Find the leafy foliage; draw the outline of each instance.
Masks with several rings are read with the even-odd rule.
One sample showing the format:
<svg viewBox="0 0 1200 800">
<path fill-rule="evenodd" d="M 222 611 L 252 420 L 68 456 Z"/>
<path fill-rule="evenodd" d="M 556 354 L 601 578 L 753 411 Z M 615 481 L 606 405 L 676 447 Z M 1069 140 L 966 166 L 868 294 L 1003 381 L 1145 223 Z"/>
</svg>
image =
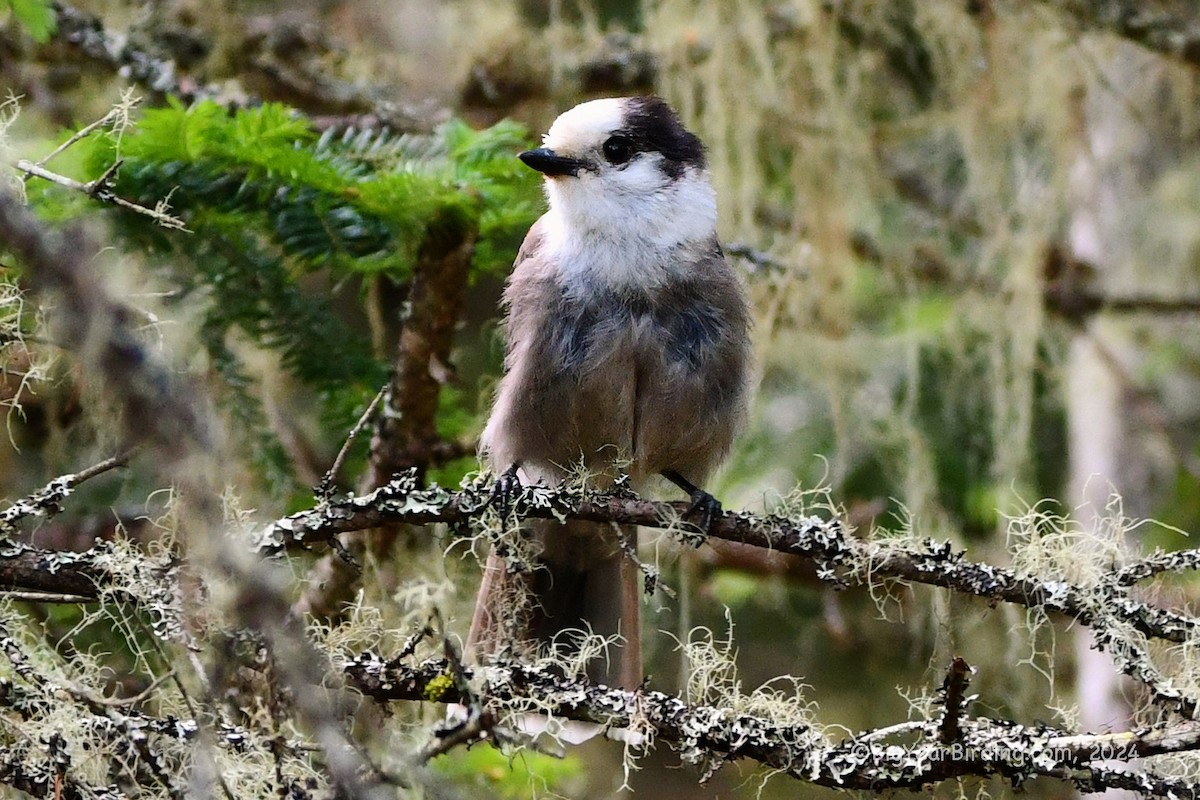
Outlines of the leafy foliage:
<svg viewBox="0 0 1200 800">
<path fill-rule="evenodd" d="M 579 783 L 583 773 L 583 765 L 578 756 L 571 755 L 565 758 L 556 758 L 536 752 L 523 752 L 514 757 L 490 747 L 478 747 L 467 750 L 455 752 L 439 758 L 433 762 L 433 767 L 458 785 L 471 788 L 486 796 L 508 800 L 516 800 L 529 796 L 532 788 L 536 797 L 539 789 L 560 789 L 564 784 Z"/>
<path fill-rule="evenodd" d="M 19 23 L 26 28 L 32 37 L 39 42 L 46 42 L 55 31 L 57 27 L 55 15 L 50 0 L 5 0 L 3 6 L 8 8 Z"/>
<path fill-rule="evenodd" d="M 312 289 L 322 275 L 337 290 L 380 278 L 402 284 L 410 278 L 423 242 L 449 220 L 479 231 L 471 275 L 502 272 L 511 262 L 521 238 L 538 211 L 540 198 L 535 177 L 512 157 L 527 141 L 526 130 L 508 121 L 477 132 L 461 121 L 450 121 L 429 135 L 398 135 L 380 129 L 317 134 L 306 117 L 283 105 L 270 104 L 229 113 L 215 102 L 201 102 L 188 108 L 174 100 L 166 107 L 147 110 L 135 128 L 119 137 L 93 136 L 87 144 L 86 169 L 95 179 L 120 160 L 113 189 L 122 196 L 152 207 L 169 197 L 173 212 L 186 221 L 188 232 L 163 229 L 149 218 L 120 213 L 118 229 L 133 245 L 169 257 L 156 259 L 183 296 L 207 300 L 200 335 L 217 370 L 224 376 L 235 417 L 251 430 L 267 430 L 248 375 L 229 339 L 233 330 L 278 353 L 284 370 L 322 396 L 331 430 L 343 430 L 384 380 L 387 364 L 372 353 L 368 337 L 328 292 Z M 253 447 L 264 464 L 281 469 L 285 458 L 278 445 L 265 440 Z M 53 200 L 60 192 L 40 194 L 36 200 L 50 215 L 71 199 Z"/>
</svg>

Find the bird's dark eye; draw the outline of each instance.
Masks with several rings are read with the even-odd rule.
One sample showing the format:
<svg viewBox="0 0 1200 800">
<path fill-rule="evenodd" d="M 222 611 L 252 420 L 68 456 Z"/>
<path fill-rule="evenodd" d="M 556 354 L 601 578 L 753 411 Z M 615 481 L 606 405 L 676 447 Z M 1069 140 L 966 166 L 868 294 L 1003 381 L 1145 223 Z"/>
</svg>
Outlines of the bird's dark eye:
<svg viewBox="0 0 1200 800">
<path fill-rule="evenodd" d="M 633 143 L 627 138 L 623 136 L 612 136 L 604 142 L 602 149 L 605 159 L 610 163 L 616 165 L 625 163 L 633 156 Z"/>
</svg>

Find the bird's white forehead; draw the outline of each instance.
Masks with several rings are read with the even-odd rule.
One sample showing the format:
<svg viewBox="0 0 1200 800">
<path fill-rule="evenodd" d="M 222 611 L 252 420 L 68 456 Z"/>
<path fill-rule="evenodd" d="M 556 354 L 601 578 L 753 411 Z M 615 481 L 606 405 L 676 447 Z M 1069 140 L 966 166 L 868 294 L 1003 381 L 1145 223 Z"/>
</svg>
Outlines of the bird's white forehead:
<svg viewBox="0 0 1200 800">
<path fill-rule="evenodd" d="M 564 154 L 578 153 L 597 146 L 624 124 L 625 99 L 621 98 L 606 98 L 583 103 L 563 113 L 557 118 L 543 138 L 543 146 Z"/>
</svg>

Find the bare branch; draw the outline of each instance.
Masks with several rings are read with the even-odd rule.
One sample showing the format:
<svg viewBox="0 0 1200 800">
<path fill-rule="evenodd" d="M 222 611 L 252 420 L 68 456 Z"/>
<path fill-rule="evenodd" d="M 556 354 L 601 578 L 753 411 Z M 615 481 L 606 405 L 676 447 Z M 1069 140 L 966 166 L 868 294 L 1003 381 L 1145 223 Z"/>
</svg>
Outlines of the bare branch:
<svg viewBox="0 0 1200 800">
<path fill-rule="evenodd" d="M 354 441 L 373 418 L 386 392 L 386 387 L 380 389 L 348 434 L 333 463 L 323 477 L 320 484 L 317 488 L 316 493 L 319 498 L 326 499 L 332 496 L 336 479 Z"/>
<path fill-rule="evenodd" d="M 744 261 L 748 266 L 748 272 L 752 273 L 765 272 L 788 272 L 789 276 L 801 277 L 795 268 L 776 258 L 746 243 L 736 242 L 724 244 L 724 250 L 729 256 Z"/>
<path fill-rule="evenodd" d="M 45 592 L 23 591 L 0 590 L 0 598 L 17 601 L 41 603 L 53 603 L 76 604 L 86 603 L 94 599 L 81 595 Z"/>
<path fill-rule="evenodd" d="M 360 483 L 362 489 L 373 489 L 387 482 L 392 475 L 412 468 L 422 475 L 432 465 L 437 446 L 444 443 L 437 430 L 437 415 L 442 386 L 453 377 L 450 356 L 478 229 L 454 215 L 446 215 L 427 231 L 419 252 L 407 304 L 408 312 L 399 335 L 390 380 L 384 391 L 382 412 L 377 415 L 369 452 L 367 470 Z M 386 525 L 374 535 L 342 544 L 343 549 L 323 558 L 314 566 L 308 588 L 295 605 L 298 612 L 321 617 L 335 617 L 356 587 L 358 576 L 354 566 L 368 552 L 387 553 L 399 534 L 398 524 Z"/>
<path fill-rule="evenodd" d="M 21 158 L 14 163 L 15 168 L 29 176 L 38 177 L 74 191 L 80 192 L 98 201 L 114 205 L 151 218 L 164 227 L 182 231 L 188 230 L 184 221 L 180 218 L 166 212 L 169 207 L 164 200 L 153 209 L 125 199 L 114 193 L 111 187 L 112 179 L 121 162 L 115 162 L 97 179 L 87 183 L 83 183 L 51 171 L 37 164 Z"/>
</svg>

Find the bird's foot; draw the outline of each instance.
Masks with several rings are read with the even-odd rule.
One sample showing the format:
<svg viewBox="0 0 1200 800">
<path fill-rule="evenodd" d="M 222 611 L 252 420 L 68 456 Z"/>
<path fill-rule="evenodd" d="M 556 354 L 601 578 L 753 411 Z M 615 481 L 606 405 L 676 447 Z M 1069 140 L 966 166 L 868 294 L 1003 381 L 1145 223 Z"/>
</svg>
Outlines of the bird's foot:
<svg viewBox="0 0 1200 800">
<path fill-rule="evenodd" d="M 493 486 L 489 502 L 495 507 L 502 519 L 507 518 L 514 504 L 514 500 L 520 493 L 522 487 L 518 475 L 520 462 L 515 462 L 500 475 Z"/>
<path fill-rule="evenodd" d="M 714 519 L 722 514 L 722 507 L 720 502 L 713 496 L 689 481 L 675 470 L 663 471 L 662 475 L 681 489 L 689 494 L 691 504 L 683 516 L 690 517 L 699 513 L 699 530 L 706 535 L 710 532 Z"/>
<path fill-rule="evenodd" d="M 703 533 L 708 534 L 715 518 L 721 515 L 723 511 L 721 503 L 713 496 L 704 490 L 697 488 L 690 495 L 691 504 L 685 516 L 692 516 L 699 513 L 699 528 Z"/>
</svg>

